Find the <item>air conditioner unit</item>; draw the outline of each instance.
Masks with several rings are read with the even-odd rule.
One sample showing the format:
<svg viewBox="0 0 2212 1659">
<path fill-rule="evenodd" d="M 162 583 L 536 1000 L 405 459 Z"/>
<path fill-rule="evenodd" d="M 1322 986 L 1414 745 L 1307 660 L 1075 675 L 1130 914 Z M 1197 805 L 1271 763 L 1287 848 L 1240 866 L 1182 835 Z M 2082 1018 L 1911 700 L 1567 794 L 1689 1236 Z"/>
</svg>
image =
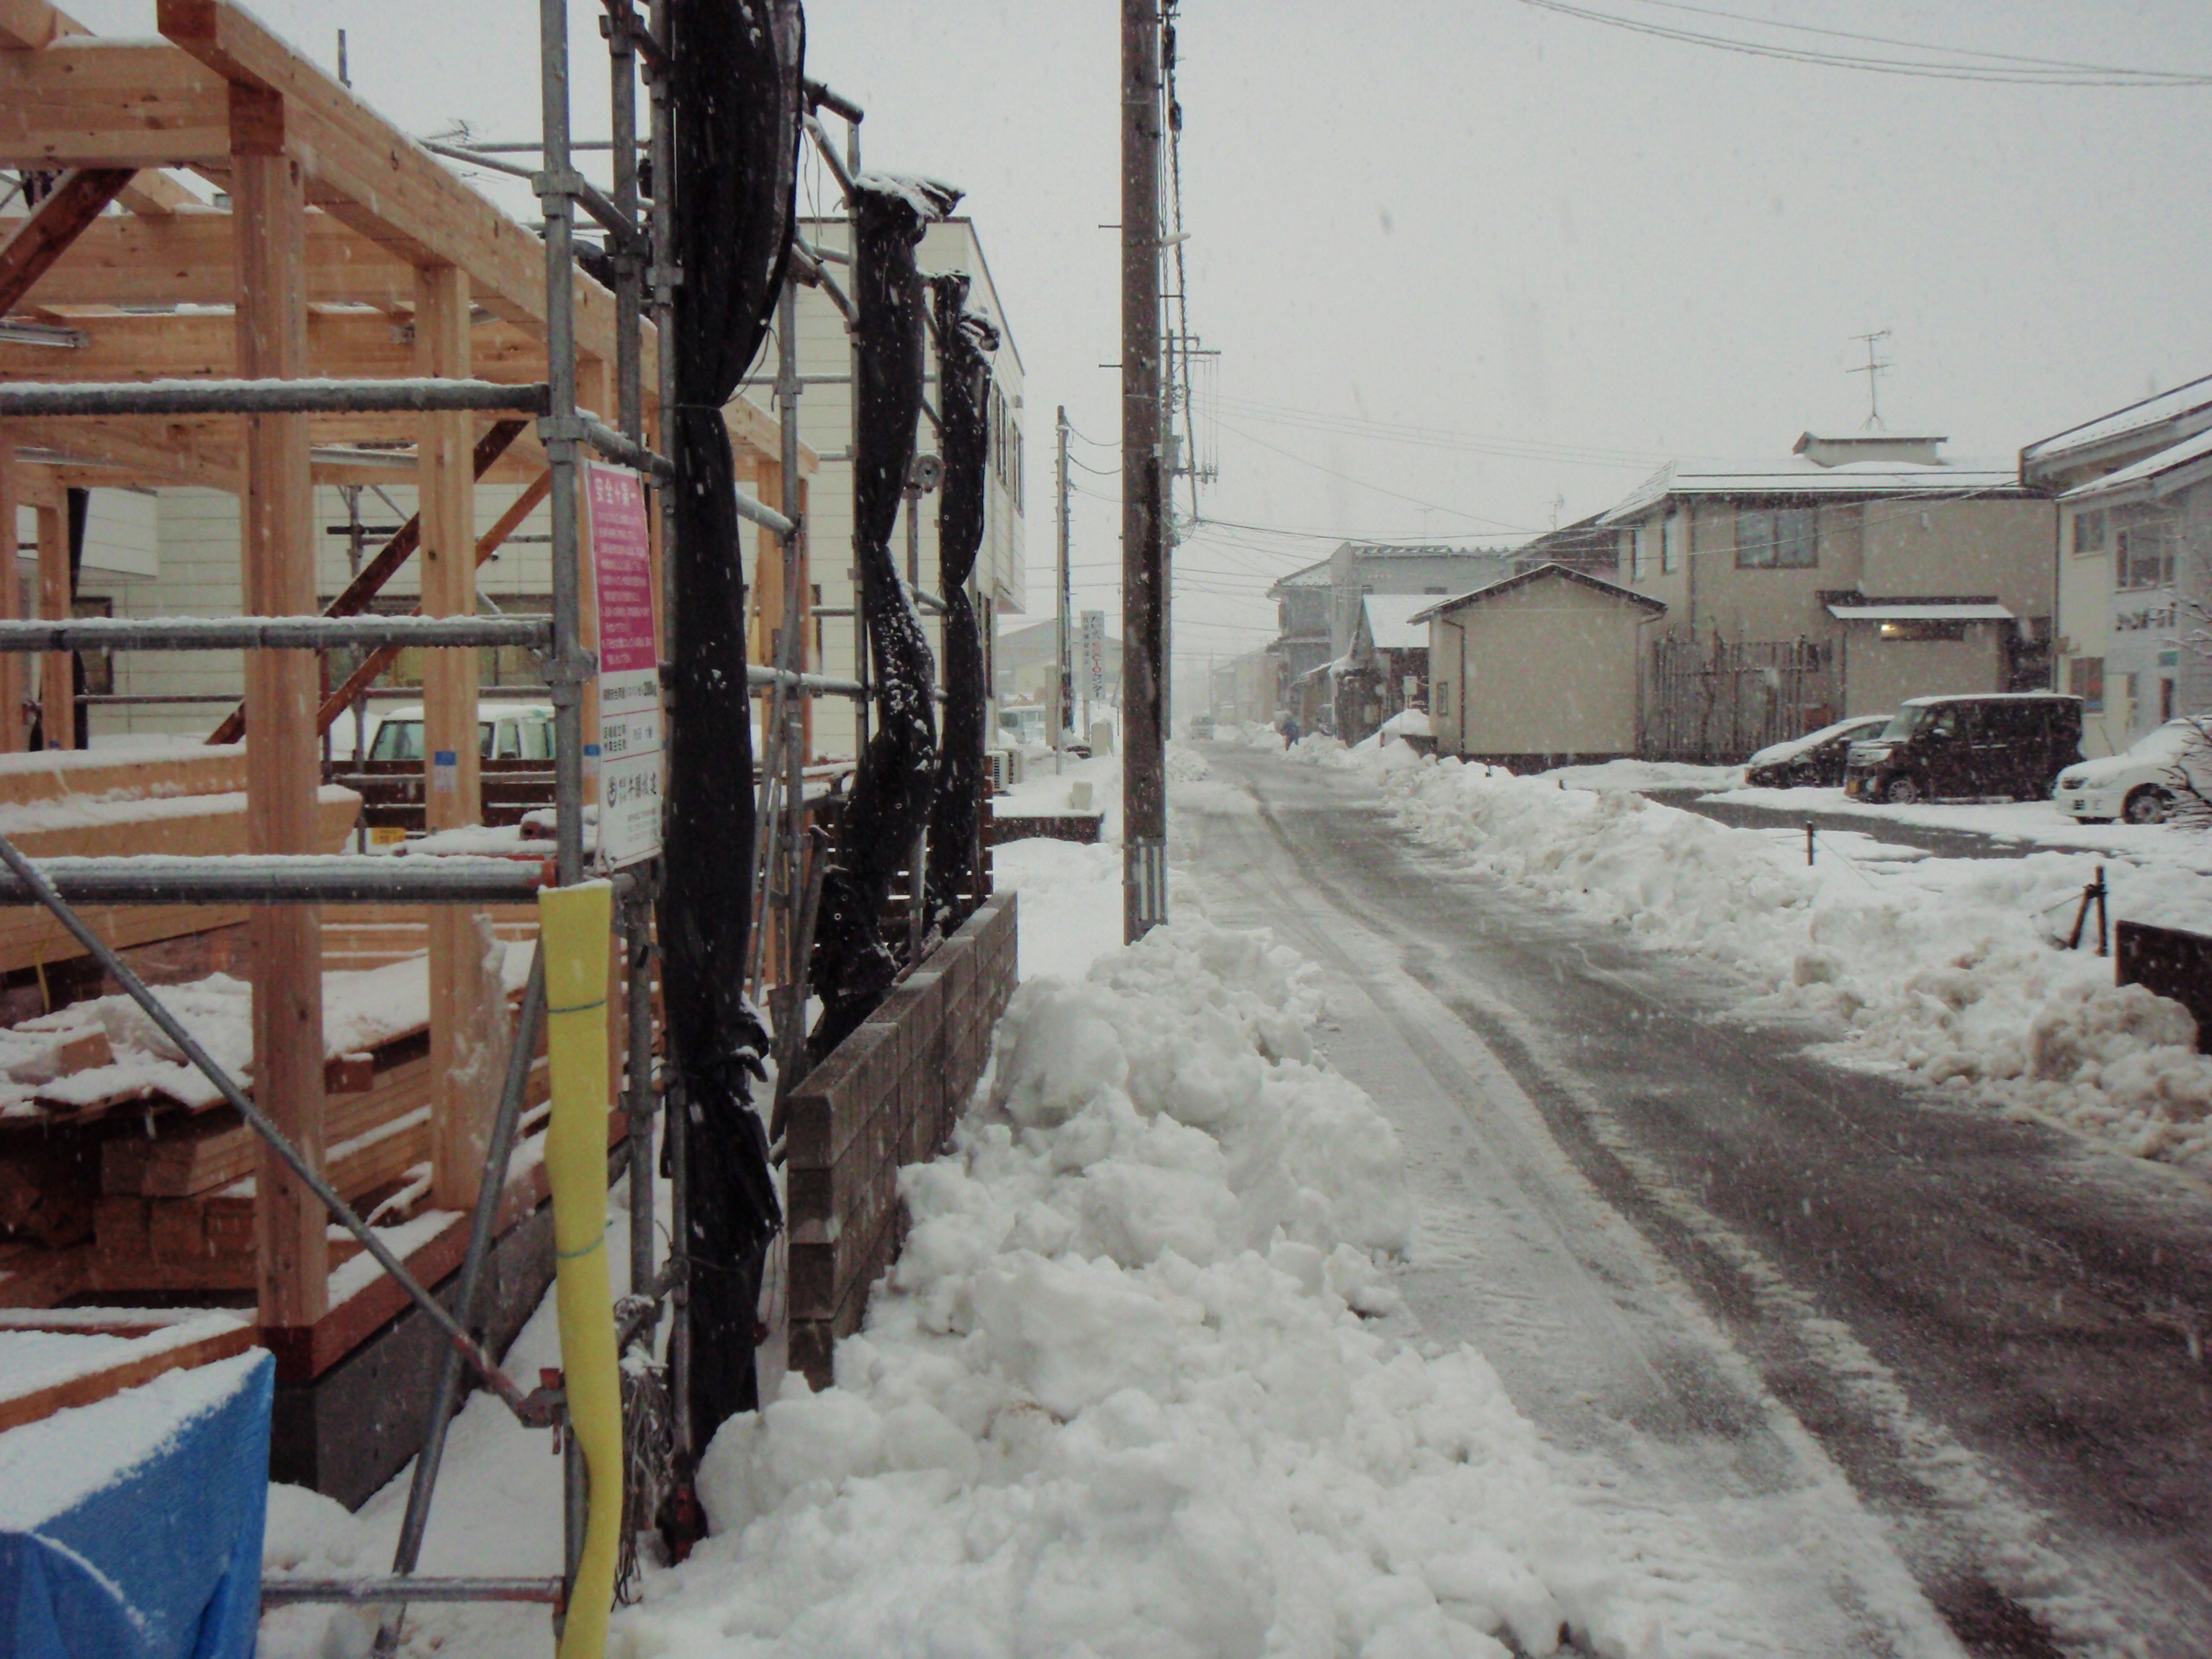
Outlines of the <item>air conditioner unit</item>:
<svg viewBox="0 0 2212 1659">
<path fill-rule="evenodd" d="M 1018 751 L 1005 748 L 994 748 L 987 750 L 987 762 L 991 788 L 994 793 L 1009 789 L 1021 781 L 1021 756 Z"/>
</svg>

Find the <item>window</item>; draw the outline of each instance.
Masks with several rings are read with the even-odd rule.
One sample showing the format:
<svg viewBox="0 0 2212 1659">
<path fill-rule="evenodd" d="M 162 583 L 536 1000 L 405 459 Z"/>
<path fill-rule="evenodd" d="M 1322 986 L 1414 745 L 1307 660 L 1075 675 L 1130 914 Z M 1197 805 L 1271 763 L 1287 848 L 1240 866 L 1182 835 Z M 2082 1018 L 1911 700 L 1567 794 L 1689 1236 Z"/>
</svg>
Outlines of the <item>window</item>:
<svg viewBox="0 0 2212 1659">
<path fill-rule="evenodd" d="M 1682 568 L 1688 536 L 1689 520 L 1686 514 L 1672 514 L 1668 516 L 1662 525 L 1661 567 L 1662 574 L 1674 574 Z"/>
<path fill-rule="evenodd" d="M 1435 714 L 1439 719 L 1449 714 L 1449 681 L 1439 678 L 1435 684 Z"/>
<path fill-rule="evenodd" d="M 1738 510 L 1735 562 L 1738 568 L 1817 568 L 1817 528 L 1814 510 L 1807 507 L 1745 508 Z"/>
<path fill-rule="evenodd" d="M 1887 642 L 1959 641 L 1966 637 L 1966 624 L 1964 621 L 1923 618 L 1887 621 L 1881 623 L 1879 631 L 1881 639 Z"/>
<path fill-rule="evenodd" d="M 1656 526 L 1650 520 L 1635 524 L 1632 531 L 1631 575 L 1632 580 L 1640 582 L 1650 576 Z"/>
<path fill-rule="evenodd" d="M 2067 689 L 2069 693 L 2081 699 L 2086 712 L 2102 712 L 2104 706 L 2104 659 L 2100 657 L 2077 657 L 2069 659 Z"/>
<path fill-rule="evenodd" d="M 2078 556 L 2101 553 L 2106 546 L 2107 514 L 2101 509 L 2077 511 L 2072 520 L 2071 545 L 2073 553 Z"/>
<path fill-rule="evenodd" d="M 2174 551 L 2170 524 L 2155 519 L 2118 527 L 2113 538 L 2116 587 L 2122 591 L 2138 591 L 2171 586 L 2174 579 Z"/>
</svg>

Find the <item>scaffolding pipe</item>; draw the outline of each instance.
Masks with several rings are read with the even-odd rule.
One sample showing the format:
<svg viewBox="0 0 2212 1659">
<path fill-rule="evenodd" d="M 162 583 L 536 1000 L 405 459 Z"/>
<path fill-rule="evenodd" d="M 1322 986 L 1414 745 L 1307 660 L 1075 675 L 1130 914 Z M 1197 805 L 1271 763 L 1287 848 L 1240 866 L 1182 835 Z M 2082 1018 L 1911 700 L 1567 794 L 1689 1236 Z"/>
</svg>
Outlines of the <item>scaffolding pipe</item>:
<svg viewBox="0 0 2212 1659">
<path fill-rule="evenodd" d="M 494 857 L 368 857 L 344 854 L 266 855 L 24 859 L 37 878 L 0 874 L 0 905 L 22 906 L 48 902 L 42 888 L 70 902 L 88 904 L 315 903 L 363 902 L 488 904 L 532 902 L 544 883 L 544 862 Z"/>
<path fill-rule="evenodd" d="M 409 1577 L 331 1579 L 263 1579 L 259 1590 L 263 1608 L 307 1603 L 373 1604 L 397 1601 L 451 1602 L 503 1602 L 560 1604 L 563 1585 L 560 1577 L 505 1577 L 454 1578 Z"/>
<path fill-rule="evenodd" d="M 503 1193 L 546 1006 L 543 958 L 533 950 L 531 970 L 510 1048 L 507 1072 L 495 1118 L 455 1298 L 458 1316 L 473 1327 L 477 1288 L 490 1244 L 495 1212 Z M 444 1351 L 422 1445 L 416 1458 L 393 1564 L 393 1572 L 410 1582 L 419 1556 L 451 1423 L 459 1405 L 462 1377 L 459 1353 L 449 1347 Z M 386 1608 L 374 1644 L 378 1655 L 389 1655 L 396 1647 L 405 1611 L 404 1602 Z M 470 1584 L 501 1581 L 433 1579 L 426 1583 Z M 431 1597 L 421 1599 L 525 1599 L 495 1595 Z"/>
<path fill-rule="evenodd" d="M 543 650 L 552 644 L 555 629 L 550 618 L 540 616 L 404 617 L 238 617 L 0 620 L 0 652 L 39 653 L 70 651 L 268 649 L 350 650 L 383 647 L 469 647 L 508 646 Z"/>
<path fill-rule="evenodd" d="M 580 436 L 601 454 L 612 460 L 660 479 L 673 477 L 674 465 L 670 459 L 637 442 L 634 442 L 587 416 L 580 418 Z"/>
<path fill-rule="evenodd" d="M 849 696 L 856 698 L 866 696 L 866 689 L 859 680 L 803 672 L 798 673 L 760 665 L 747 665 L 748 686 L 765 690 L 779 684 L 794 685 L 800 695 Z"/>
<path fill-rule="evenodd" d="M 539 429 L 550 474 L 550 507 L 555 641 L 547 676 L 556 714 L 556 814 L 558 877 L 562 885 L 574 884 L 583 878 L 583 683 L 592 668 L 580 638 L 580 589 L 578 452 L 582 424 L 577 418 L 574 295 L 573 204 L 552 182 L 571 173 L 567 6 L 564 0 L 540 0 L 541 117 L 544 173 L 538 187 L 546 253 L 545 333 L 549 377 Z"/>
<path fill-rule="evenodd" d="M 161 380 L 131 382 L 17 383 L 0 386 L 0 416 L 186 416 L 475 411 L 546 413 L 549 387 L 544 383 L 504 384 L 477 380 L 423 377 L 383 380 Z"/>
</svg>

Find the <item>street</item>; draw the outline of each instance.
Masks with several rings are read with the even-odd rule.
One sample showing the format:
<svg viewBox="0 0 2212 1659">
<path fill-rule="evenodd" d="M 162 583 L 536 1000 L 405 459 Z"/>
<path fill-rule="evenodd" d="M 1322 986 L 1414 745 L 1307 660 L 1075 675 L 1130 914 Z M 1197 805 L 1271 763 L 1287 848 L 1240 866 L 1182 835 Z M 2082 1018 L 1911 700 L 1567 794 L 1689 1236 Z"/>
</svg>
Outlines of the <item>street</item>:
<svg viewBox="0 0 2212 1659">
<path fill-rule="evenodd" d="M 2199 1655 L 2212 1625 L 2212 1500 L 2203 1475 L 2212 1430 L 2201 1322 L 2212 1303 L 2212 1194 L 2176 1172 L 2087 1148 L 2063 1132 L 1949 1103 L 1931 1091 L 1808 1054 L 1808 1034 L 1731 1021 L 1722 970 L 1639 947 L 1422 849 L 1392 824 L 1371 782 L 1218 744 L 1203 750 L 1218 786 L 1178 806 L 1176 843 L 1218 923 L 1267 927 L 1323 967 L 1331 1061 L 1371 1094 L 1403 1136 L 1421 1206 L 1422 1239 L 1402 1287 L 1431 1338 L 1479 1341 L 1521 1407 L 1558 1447 L 1604 1467 L 1625 1513 L 1668 1515 L 1653 1536 L 1735 1566 L 1753 1619 L 1787 1652 Z"/>
</svg>

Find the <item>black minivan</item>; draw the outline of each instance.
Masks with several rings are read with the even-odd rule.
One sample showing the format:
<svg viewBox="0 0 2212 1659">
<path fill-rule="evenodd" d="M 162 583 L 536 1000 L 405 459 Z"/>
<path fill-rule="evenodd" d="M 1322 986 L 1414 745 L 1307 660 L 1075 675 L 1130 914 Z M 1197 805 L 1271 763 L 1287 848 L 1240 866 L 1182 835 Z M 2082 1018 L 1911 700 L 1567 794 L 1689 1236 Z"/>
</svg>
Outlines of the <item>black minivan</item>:
<svg viewBox="0 0 2212 1659">
<path fill-rule="evenodd" d="M 2060 771 L 2081 760 L 2081 702 L 2078 697 L 2045 692 L 1932 696 L 1907 701 L 1879 736 L 1850 747 L 1844 786 L 1848 798 L 1899 804 L 1943 799 L 2048 799 Z"/>
</svg>

